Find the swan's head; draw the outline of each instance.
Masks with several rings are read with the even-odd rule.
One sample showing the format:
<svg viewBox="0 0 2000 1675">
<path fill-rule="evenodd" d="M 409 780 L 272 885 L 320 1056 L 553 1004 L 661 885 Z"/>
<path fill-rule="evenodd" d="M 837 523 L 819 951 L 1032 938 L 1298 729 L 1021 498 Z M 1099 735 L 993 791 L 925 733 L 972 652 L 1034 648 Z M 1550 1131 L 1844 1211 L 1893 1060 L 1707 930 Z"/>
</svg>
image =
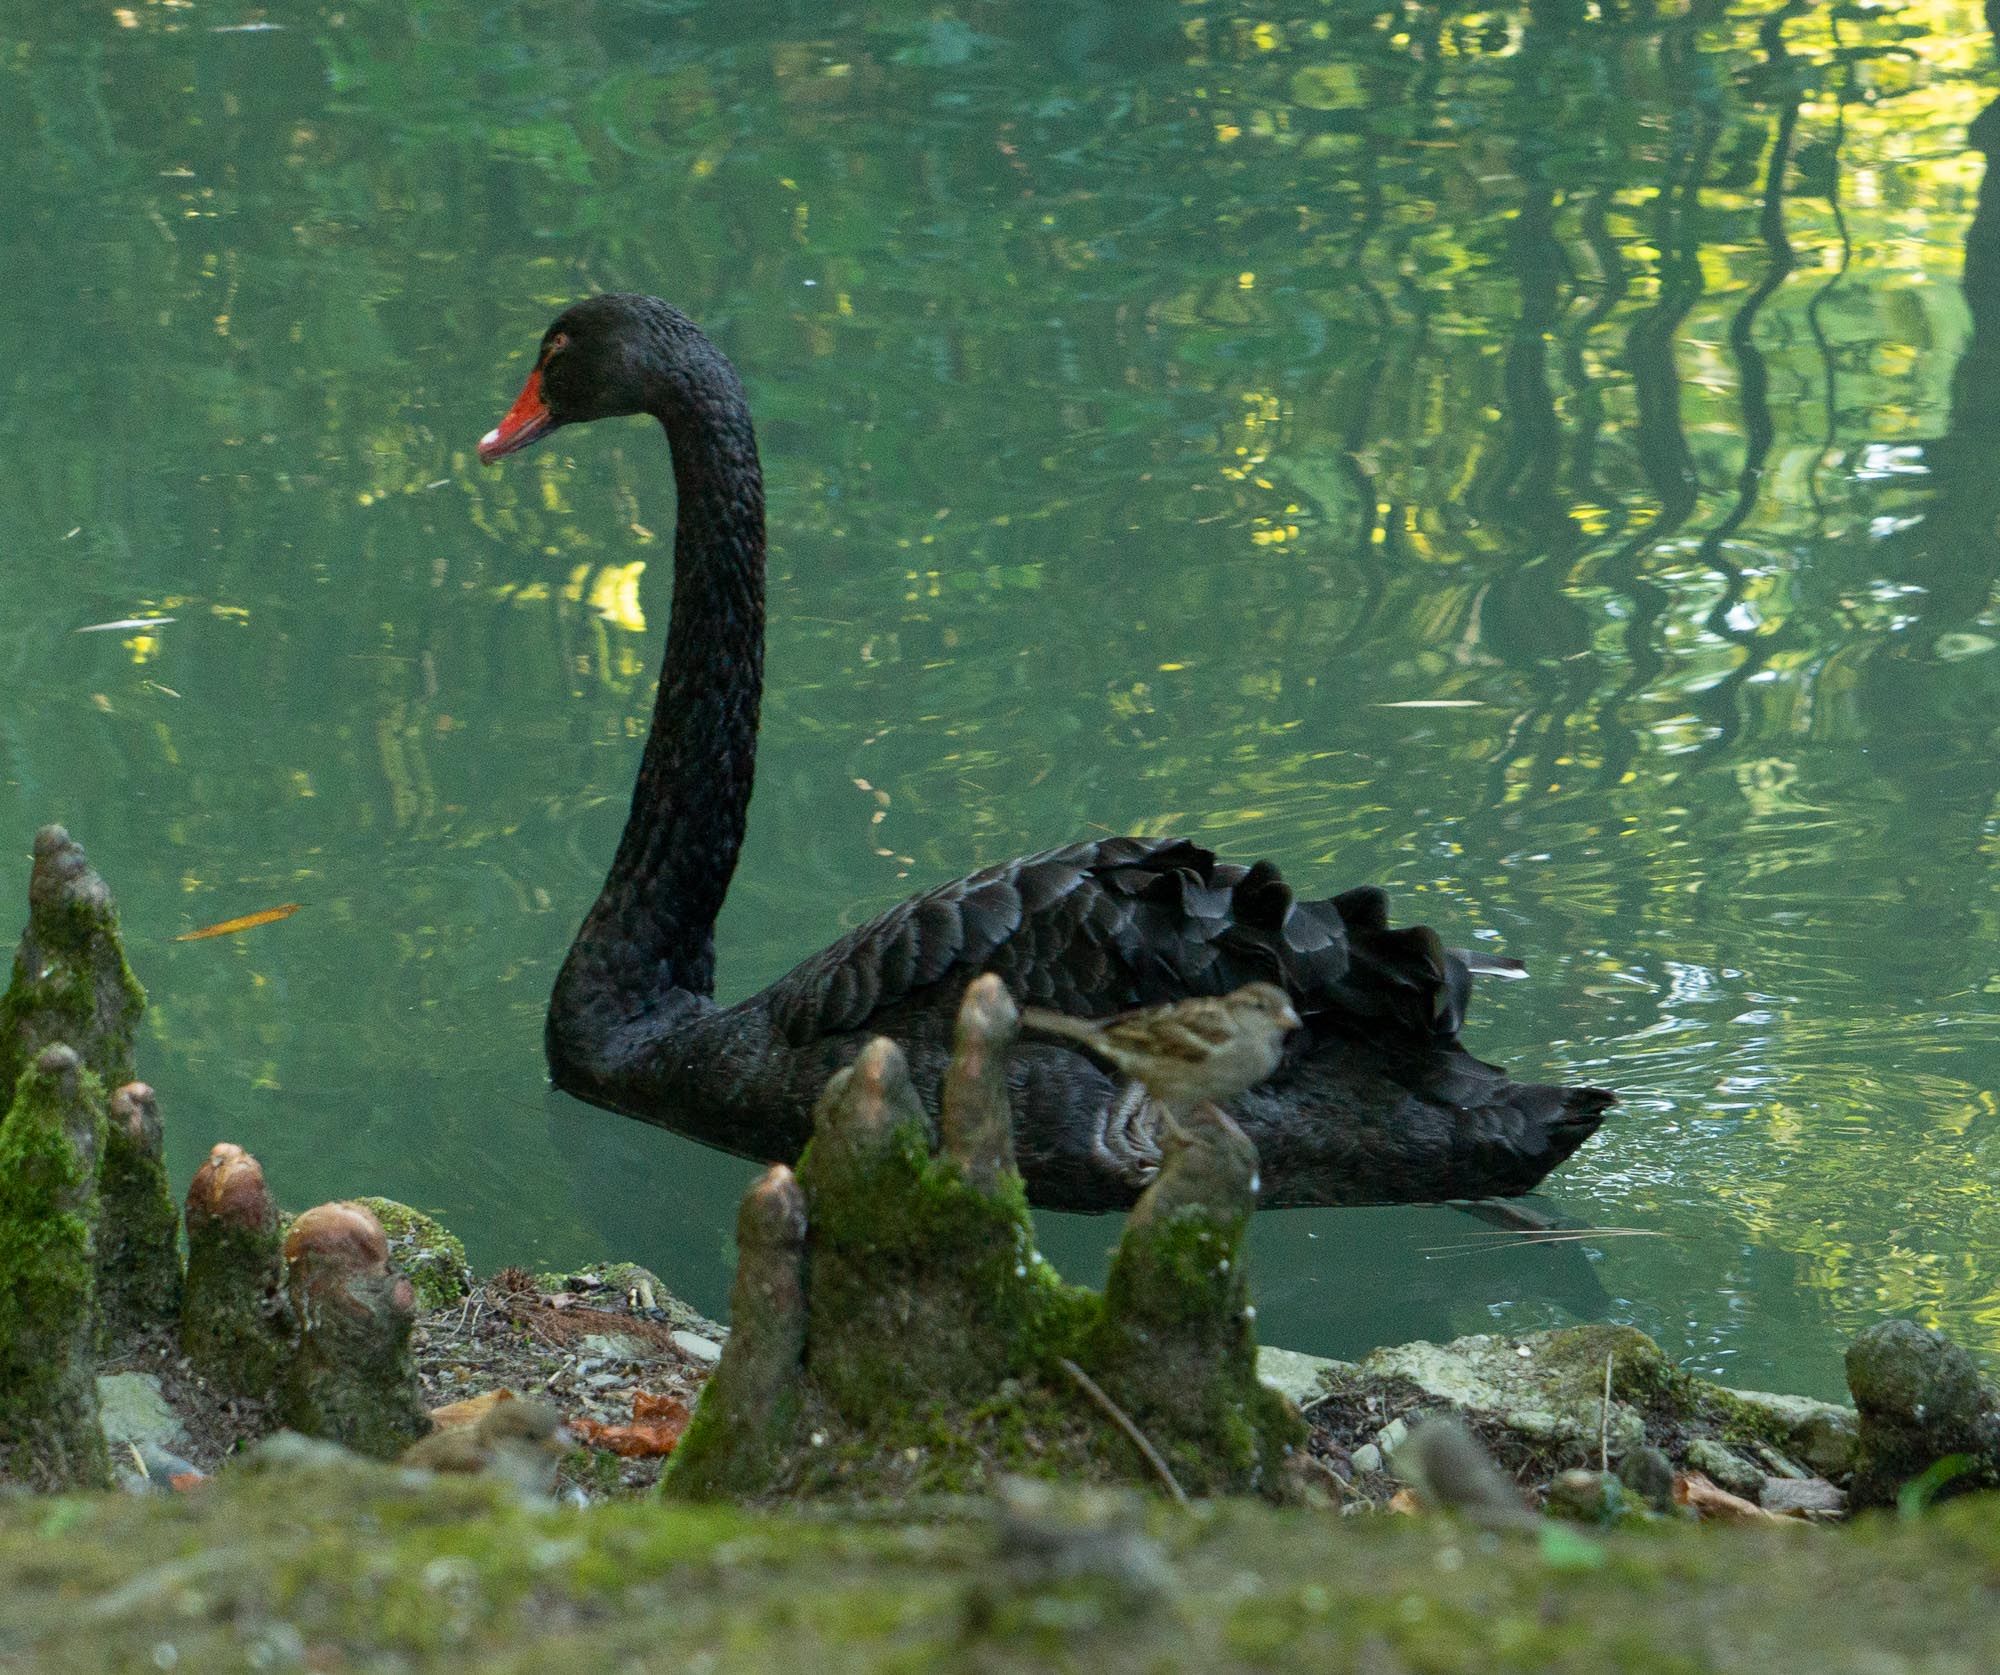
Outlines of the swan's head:
<svg viewBox="0 0 2000 1675">
<path fill-rule="evenodd" d="M 478 455 L 486 464 L 524 448 L 563 425 L 660 410 L 663 387 L 670 385 L 677 360 L 687 353 L 690 341 L 707 344 L 686 316 L 655 297 L 614 292 L 590 298 L 571 306 L 550 325 L 541 342 L 534 369 L 499 425 L 479 440 Z"/>
</svg>

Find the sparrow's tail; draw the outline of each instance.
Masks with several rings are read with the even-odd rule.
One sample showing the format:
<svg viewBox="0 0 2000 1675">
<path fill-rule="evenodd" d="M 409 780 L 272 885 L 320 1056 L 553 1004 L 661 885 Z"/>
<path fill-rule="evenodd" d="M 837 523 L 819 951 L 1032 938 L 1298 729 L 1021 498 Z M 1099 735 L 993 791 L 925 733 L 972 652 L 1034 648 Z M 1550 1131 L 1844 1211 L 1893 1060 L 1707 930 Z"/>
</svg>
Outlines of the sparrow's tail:
<svg viewBox="0 0 2000 1675">
<path fill-rule="evenodd" d="M 1026 1030 L 1073 1040 L 1087 1047 L 1094 1047 L 1098 1044 L 1101 1026 L 1098 1022 L 1074 1017 L 1057 1011 L 1029 1006 L 1020 1010 L 1020 1025 Z"/>
</svg>

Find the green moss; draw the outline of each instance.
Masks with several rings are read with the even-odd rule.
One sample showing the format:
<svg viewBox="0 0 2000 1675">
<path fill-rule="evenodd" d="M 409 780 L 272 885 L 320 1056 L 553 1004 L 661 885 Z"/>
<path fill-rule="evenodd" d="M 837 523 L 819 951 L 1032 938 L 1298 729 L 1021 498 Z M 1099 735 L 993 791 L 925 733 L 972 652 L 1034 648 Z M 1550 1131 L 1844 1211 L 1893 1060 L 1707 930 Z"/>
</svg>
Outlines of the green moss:
<svg viewBox="0 0 2000 1675">
<path fill-rule="evenodd" d="M 284 1265 L 276 1216 L 263 1225 L 247 1225 L 240 1221 L 206 1217 L 198 1233 L 190 1228 L 189 1255 L 177 1332 L 182 1348 L 196 1368 L 219 1389 L 254 1400 L 266 1399 L 277 1386 L 297 1341 L 296 1324 L 283 1291 Z"/>
<path fill-rule="evenodd" d="M 790 1377 L 779 1402 L 753 1401 L 739 1368 L 747 1324 L 762 1321 L 785 1286 L 746 1253 L 739 1275 L 735 1334 L 665 1481 L 669 1494 L 865 1496 L 969 1492 L 1006 1473 L 1159 1486 L 1152 1468 L 1097 1392 L 1104 1392 L 1171 1462 L 1177 1480 L 1195 1491 L 1273 1490 L 1304 1427 L 1286 1400 L 1260 1383 L 1240 1256 L 1248 1208 L 1211 1212 L 1198 1204 L 1201 1189 L 1247 1207 L 1254 1154 L 1210 1151 L 1199 1161 L 1212 1173 L 1175 1176 L 1178 1195 L 1128 1223 L 1105 1296 L 1065 1284 L 1035 1250 L 1024 1186 L 1011 1167 L 991 1168 L 992 1189 L 979 1187 L 956 1158 L 933 1155 L 928 1124 L 900 1081 L 900 1061 L 883 1056 L 862 1070 L 867 1081 L 834 1084 L 792 1189 L 768 1177 L 745 1201 L 748 1217 L 762 1194 L 796 1192 L 804 1276 L 795 1371 L 760 1374 L 757 1389 Z"/>
<path fill-rule="evenodd" d="M 96 1256 L 100 1343 L 108 1350 L 129 1337 L 176 1318 L 181 1298 L 180 1217 L 170 1191 L 156 1106 L 150 1089 L 133 1083 L 113 1092 L 98 1185 L 101 1212 Z"/>
<path fill-rule="evenodd" d="M 402 1668 L 414 1675 L 670 1667 L 712 1670 L 961 1671 L 1014 1675 L 1053 1667 L 1126 1671 L 1252 1667 L 1286 1675 L 1335 1669 L 1423 1670 L 1428 1675 L 1760 1675 L 1769 1670 L 1983 1669 L 2000 1664 L 2000 1625 L 1985 1602 L 2000 1560 L 2000 1505 L 1968 1498 L 1914 1523 L 1880 1519 L 1842 1530 L 1662 1526 L 1604 1533 L 1594 1569 L 1552 1569 L 1533 1542 L 1483 1537 L 1447 1519 L 1346 1518 L 1234 1502 L 1192 1519 L 1159 1508 L 1148 1523 L 1169 1567 L 1166 1590 L 1143 1599 L 1008 1557 L 984 1515 L 939 1524 L 887 1519 L 625 1503 L 585 1511 L 530 1505 L 481 1480 L 426 1480 L 355 1462 L 289 1469 L 232 1469 L 199 1495 L 0 1502 L 5 1653 L 33 1669 L 298 1667 Z"/>
<path fill-rule="evenodd" d="M 1184 1488 L 1205 1492 L 1276 1486 L 1286 1452 L 1304 1442 L 1305 1428 L 1291 1404 L 1256 1378 L 1256 1343 L 1242 1259 L 1247 1214 L 1217 1215 L 1201 1208 L 1187 1208 L 1147 1225 L 1129 1227 L 1115 1255 L 1101 1310 L 1082 1359 L 1142 1430 L 1172 1438 L 1167 1460 Z"/>
<path fill-rule="evenodd" d="M 1777 1398 L 1747 1394 L 1697 1379 L 1689 1381 L 1693 1408 L 1703 1425 L 1732 1447 L 1765 1443 L 1826 1476 L 1840 1478 L 1853 1469 L 1857 1439 L 1857 1420 L 1852 1410 L 1797 1398 Z"/>
<path fill-rule="evenodd" d="M 375 1214 L 389 1240 L 391 1262 L 411 1279 L 420 1309 L 440 1309 L 464 1297 L 470 1288 L 472 1276 L 463 1243 L 432 1216 L 404 1204 L 381 1197 L 364 1197 L 353 1200 Z"/>
<path fill-rule="evenodd" d="M 22 1071 L 0 1133 L 0 1472 L 34 1484 L 103 1484 L 110 1474 L 95 1401 L 97 1168 L 106 1124 L 102 1086 L 66 1047 L 51 1047 Z"/>
<path fill-rule="evenodd" d="M 811 1314 L 808 1366 L 838 1411 L 852 1422 L 872 1423 L 891 1406 L 937 1400 L 980 1401 L 1005 1377 L 1047 1369 L 1059 1355 L 1072 1354 L 1097 1305 L 1089 1294 L 1066 1285 L 1036 1251 L 1023 1181 L 1010 1171 L 991 1194 L 974 1187 L 957 1163 L 931 1155 L 921 1123 L 898 1123 L 884 1152 L 860 1159 L 810 1146 L 798 1172 L 811 1204 L 813 1240 L 808 1286 Z"/>
</svg>

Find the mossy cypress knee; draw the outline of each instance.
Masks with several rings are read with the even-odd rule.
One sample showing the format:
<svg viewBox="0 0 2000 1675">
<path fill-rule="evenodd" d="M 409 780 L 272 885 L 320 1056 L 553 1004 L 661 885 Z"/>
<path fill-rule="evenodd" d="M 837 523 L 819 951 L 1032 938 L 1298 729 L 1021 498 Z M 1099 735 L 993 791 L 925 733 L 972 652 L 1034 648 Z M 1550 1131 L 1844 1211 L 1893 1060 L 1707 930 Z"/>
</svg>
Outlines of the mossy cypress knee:
<svg viewBox="0 0 2000 1675">
<path fill-rule="evenodd" d="M 108 1456 L 99 1426 L 95 1387 L 97 1174 L 106 1124 L 102 1086 L 66 1044 L 45 1047 L 16 1080 L 10 1107 L 0 1128 L 0 1473 L 39 1487 L 97 1487 L 109 1483 Z"/>
<path fill-rule="evenodd" d="M 296 1340 L 295 1324 L 284 1287 L 284 1257 L 278 1214 L 257 1161 L 237 1145 L 218 1142 L 190 1185 L 185 1207 L 188 1259 L 179 1323 L 180 1344 L 197 1370 L 218 1389 L 253 1400 L 265 1400 L 273 1393 Z"/>
<path fill-rule="evenodd" d="M 812 1229 L 808 1260 L 809 1364 L 816 1385 L 851 1422 L 869 1424 L 891 1405 L 979 1399 L 1027 1362 L 1034 1323 L 1046 1306 L 1052 1277 L 1039 1265 L 1019 1176 L 1010 1173 L 991 1192 L 976 1187 L 954 1160 L 932 1155 L 932 1133 L 895 1043 L 878 1037 L 829 1085 L 816 1114 L 815 1137 L 799 1167 Z"/>
<path fill-rule="evenodd" d="M 61 826 L 51 825 L 37 833 L 29 891 L 30 915 L 14 960 L 11 983 L 0 1001 L 0 1102 L 6 1101 L 17 1077 L 44 1047 L 59 1042 L 70 1046 L 107 1089 L 134 1081 L 133 1039 L 146 1000 L 124 957 L 113 898 L 79 846 Z"/>
<path fill-rule="evenodd" d="M 1903 1486 L 1949 1456 L 1959 1456 L 1959 1472 L 1940 1488 L 1944 1495 L 2000 1485 L 2000 1392 L 1984 1378 L 1971 1355 L 1942 1334 L 1901 1318 L 1872 1324 L 1855 1339 L 1845 1355 L 1847 1379 L 1859 1413 L 1859 1432 L 1850 1504 L 1857 1507 L 1894 1505 Z"/>
<path fill-rule="evenodd" d="M 155 1092 L 145 1083 L 131 1082 L 115 1090 L 109 1101 L 105 1146 L 99 1179 L 101 1209 L 96 1256 L 100 1341 L 110 1347 L 145 1329 L 173 1320 L 179 1309 L 182 1281 L 178 1212 L 171 1193 L 164 1161 L 164 1136 Z"/>
<path fill-rule="evenodd" d="M 967 989 L 956 1019 L 954 1050 L 942 1090 L 941 1113 L 942 1149 L 965 1173 L 971 1185 L 992 1193 L 1017 1172 L 1012 1143 L 1012 1112 L 1007 1076 L 1007 1055 L 1019 1031 L 1019 1011 L 1001 979 L 990 974 L 976 979 Z"/>
<path fill-rule="evenodd" d="M 738 1266 L 731 1297 L 732 1331 L 721 1362 L 704 1388 L 696 1414 L 673 1457 L 662 1490 L 679 1499 L 706 1499 L 755 1493 L 771 1481 L 796 1430 L 802 1395 L 807 1322 L 805 1291 L 806 1202 L 791 1169 L 776 1164 L 754 1183 L 740 1206 L 736 1234 Z"/>
<path fill-rule="evenodd" d="M 411 1281 L 388 1263 L 388 1239 L 377 1217 L 357 1203 L 322 1204 L 301 1215 L 286 1235 L 287 1292 L 299 1330 L 297 1349 L 284 1371 L 278 1407 L 284 1422 L 304 1434 L 337 1441 L 360 1452 L 388 1459 L 431 1430 L 433 1425 L 422 1402 L 410 1340 L 415 1321 L 415 1292 Z"/>
<path fill-rule="evenodd" d="M 664 1486 L 674 1496 L 858 1495 L 979 1488 L 1001 1471 L 1160 1485 L 1155 1455 L 1164 1450 L 1189 1486 L 1217 1491 L 1280 1490 L 1280 1461 L 1304 1428 L 1288 1401 L 1260 1384 L 1238 1254 L 1255 1193 L 1255 1152 L 1220 1112 L 1198 1117 L 1133 1218 L 1108 1298 L 1064 1284 L 1035 1251 L 1024 1186 L 1012 1163 L 1004 1056 L 1015 1031 L 1014 1005 L 997 981 L 982 978 L 967 991 L 944 1089 L 941 1152 L 894 1043 L 878 1038 L 826 1086 L 797 1178 L 773 1168 L 753 1187 L 741 1210 L 731 1338 Z M 1108 1388 L 1140 1407 L 1151 1433 L 1140 1448 Z"/>
<path fill-rule="evenodd" d="M 1287 1448 L 1304 1440 L 1303 1426 L 1283 1398 L 1256 1379 L 1256 1339 L 1241 1249 L 1257 1191 L 1257 1155 L 1242 1132 L 1217 1106 L 1197 1105 L 1167 1136 L 1161 1170 L 1130 1215 L 1107 1278 L 1103 1315 L 1085 1351 L 1085 1366 L 1143 1430 L 1153 1426 L 1178 1439 L 1168 1456 L 1176 1474 L 1187 1487 L 1272 1486 Z"/>
</svg>

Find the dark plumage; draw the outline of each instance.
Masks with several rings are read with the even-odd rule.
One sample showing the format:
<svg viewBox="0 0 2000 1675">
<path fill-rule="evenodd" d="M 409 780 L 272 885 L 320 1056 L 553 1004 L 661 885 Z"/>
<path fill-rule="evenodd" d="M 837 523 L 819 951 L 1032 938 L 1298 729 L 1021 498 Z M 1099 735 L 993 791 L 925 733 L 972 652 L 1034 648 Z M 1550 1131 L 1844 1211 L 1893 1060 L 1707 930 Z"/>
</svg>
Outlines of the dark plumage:
<svg viewBox="0 0 2000 1675">
<path fill-rule="evenodd" d="M 997 972 L 1021 1002 L 1087 1018 L 1271 981 L 1287 993 L 1302 1019 L 1275 1074 L 1226 1106 L 1259 1150 L 1265 1204 L 1359 1204 L 1526 1192 L 1595 1130 L 1613 1097 L 1600 1090 L 1517 1085 L 1457 1045 L 1476 960 L 1447 951 L 1429 928 L 1391 929 L 1382 892 L 1365 887 L 1322 902 L 1299 902 L 1270 861 L 1242 867 L 1180 838 L 1104 838 L 1006 862 L 921 893 L 853 931 L 760 993 L 725 1009 L 715 1005 L 713 927 L 741 846 L 752 783 L 762 673 L 764 524 L 761 471 L 743 390 L 727 360 L 685 316 L 655 298 L 617 293 L 575 304 L 550 327 L 528 387 L 479 451 L 489 461 L 570 422 L 648 412 L 666 429 L 679 494 L 672 608 L 659 691 L 627 826 L 602 891 L 572 945 L 551 999 L 545 1044 L 554 1081 L 579 1097 L 763 1161 L 796 1158 L 823 1082 L 876 1033 L 898 1040 L 923 1098 L 935 1109 L 958 1001 L 973 975 Z M 1108 1211 L 1130 1205 L 1158 1162 L 1138 1116 L 1145 1094 L 1066 1042 L 1023 1041 L 1011 1067 L 1019 1161 L 1036 1203 Z"/>
</svg>

